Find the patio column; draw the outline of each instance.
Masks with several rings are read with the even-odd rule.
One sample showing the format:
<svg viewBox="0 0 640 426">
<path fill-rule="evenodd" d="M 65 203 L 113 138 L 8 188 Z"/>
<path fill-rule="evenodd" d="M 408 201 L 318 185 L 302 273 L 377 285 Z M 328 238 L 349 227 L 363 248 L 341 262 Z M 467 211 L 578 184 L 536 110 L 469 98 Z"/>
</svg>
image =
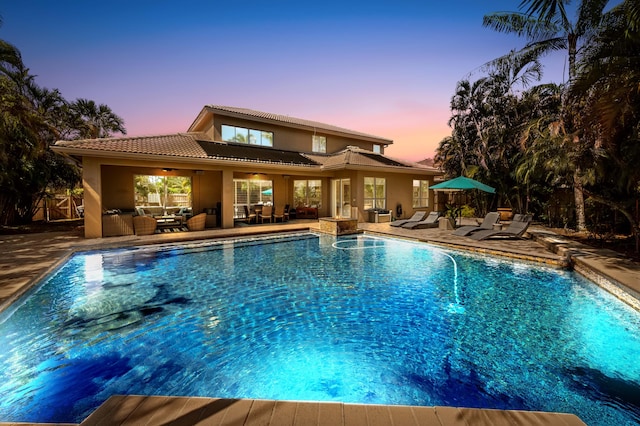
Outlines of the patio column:
<svg viewBox="0 0 640 426">
<path fill-rule="evenodd" d="M 221 215 L 221 228 L 234 228 L 234 195 L 233 170 L 222 170 L 222 189 L 221 212 L 217 213 Z"/>
<path fill-rule="evenodd" d="M 99 161 L 93 158 L 83 157 L 83 169 L 84 207 L 85 205 L 84 214 L 85 238 L 102 238 L 102 202 L 101 179 L 101 165 Z"/>
</svg>

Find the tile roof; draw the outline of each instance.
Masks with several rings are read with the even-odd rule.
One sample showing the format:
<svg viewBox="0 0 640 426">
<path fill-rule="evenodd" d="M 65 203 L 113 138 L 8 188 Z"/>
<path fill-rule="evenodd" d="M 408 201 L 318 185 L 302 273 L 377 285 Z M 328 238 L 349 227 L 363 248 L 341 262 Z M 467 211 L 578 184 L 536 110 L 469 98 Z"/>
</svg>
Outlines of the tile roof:
<svg viewBox="0 0 640 426">
<path fill-rule="evenodd" d="M 78 156 L 100 152 L 117 154 L 121 153 L 140 156 L 151 155 L 184 158 L 222 160 L 241 162 L 257 162 L 269 164 L 314 167 L 321 169 L 344 168 L 348 166 L 362 166 L 366 167 L 415 169 L 437 172 L 434 168 L 415 163 L 394 159 L 353 146 L 332 154 L 311 154 L 243 144 L 211 141 L 207 135 L 199 133 L 180 133 L 165 135 L 99 139 L 90 139 L 70 141 L 57 141 L 54 150 Z"/>
<path fill-rule="evenodd" d="M 265 112 L 244 108 L 216 105 L 208 105 L 204 107 L 214 113 L 219 112 L 226 113 L 230 113 L 247 117 L 254 119 L 258 118 L 260 119 L 292 125 L 302 126 L 307 128 L 332 132 L 336 132 L 356 137 L 371 139 L 375 139 L 384 144 L 393 144 L 392 140 L 369 134 L 348 129 L 324 123 L 283 115 Z"/>
<path fill-rule="evenodd" d="M 54 146 L 59 147 L 71 148 L 90 151 L 103 151 L 124 153 L 145 154 L 181 157 L 202 158 L 206 158 L 207 154 L 196 141 L 209 138 L 205 134 L 182 133 L 165 135 L 132 137 L 97 139 L 90 139 L 67 141 L 57 141 Z"/>
<path fill-rule="evenodd" d="M 362 149 L 358 147 L 350 146 L 343 150 L 333 154 L 304 154 L 308 157 L 321 164 L 325 168 L 333 168 L 347 165 L 379 167 L 388 167 L 411 168 L 437 171 L 431 167 L 415 163 L 398 160 L 376 153 Z"/>
</svg>

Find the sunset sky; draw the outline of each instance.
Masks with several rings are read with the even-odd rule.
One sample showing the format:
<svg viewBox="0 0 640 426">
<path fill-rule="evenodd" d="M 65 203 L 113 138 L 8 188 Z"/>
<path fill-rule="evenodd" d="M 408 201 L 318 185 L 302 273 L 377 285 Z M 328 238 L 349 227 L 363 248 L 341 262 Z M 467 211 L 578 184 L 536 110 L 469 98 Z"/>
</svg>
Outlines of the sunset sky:
<svg viewBox="0 0 640 426">
<path fill-rule="evenodd" d="M 13 44 L 22 52 L 23 60 L 40 86 L 59 89 L 66 99 L 87 98 L 107 105 L 124 120 L 129 136 L 184 132 L 205 104 L 237 106 L 328 123 L 395 140 L 385 153 L 393 157 L 416 161 L 432 156 L 440 140 L 451 133 L 446 123 L 450 116 L 449 103 L 457 82 L 466 77 L 476 78 L 480 65 L 524 44 L 522 40 L 481 27 L 483 15 L 496 11 L 517 10 L 520 1 L 495 1 L 465 0 L 449 2 L 395 0 L 345 1 L 217 0 L 201 1 L 121 0 L 115 1 L 59 0 L 24 0 L 0 2 L 1 29 L 0 38 Z M 559 55 L 545 59 L 545 81 L 563 82 L 563 57 Z"/>
</svg>

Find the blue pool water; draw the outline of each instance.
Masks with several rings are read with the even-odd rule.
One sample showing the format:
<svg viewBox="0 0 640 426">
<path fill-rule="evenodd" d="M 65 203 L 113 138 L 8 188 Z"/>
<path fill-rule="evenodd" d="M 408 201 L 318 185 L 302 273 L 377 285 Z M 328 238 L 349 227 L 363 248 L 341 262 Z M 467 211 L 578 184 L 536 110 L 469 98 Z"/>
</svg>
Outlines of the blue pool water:
<svg viewBox="0 0 640 426">
<path fill-rule="evenodd" d="M 410 242 L 364 236 L 338 238 L 300 233 L 294 236 L 178 247 L 146 248 L 77 254 L 17 304 L 0 315 L 0 421 L 79 422 L 112 394 L 148 394 L 455 406 L 573 412 L 590 425 L 620 425 L 640 423 L 640 314 L 575 273 L 489 257 L 481 257 Z"/>
</svg>

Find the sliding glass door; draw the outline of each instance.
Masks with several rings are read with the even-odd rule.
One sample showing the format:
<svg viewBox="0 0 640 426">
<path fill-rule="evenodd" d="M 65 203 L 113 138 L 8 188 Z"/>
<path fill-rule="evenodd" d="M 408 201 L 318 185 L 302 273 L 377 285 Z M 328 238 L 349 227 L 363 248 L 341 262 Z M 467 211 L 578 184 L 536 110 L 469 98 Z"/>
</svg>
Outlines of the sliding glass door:
<svg viewBox="0 0 640 426">
<path fill-rule="evenodd" d="M 351 218 L 351 190 L 350 179 L 334 179 L 332 182 L 332 203 L 331 201 L 332 216 L 334 217 Z"/>
</svg>

